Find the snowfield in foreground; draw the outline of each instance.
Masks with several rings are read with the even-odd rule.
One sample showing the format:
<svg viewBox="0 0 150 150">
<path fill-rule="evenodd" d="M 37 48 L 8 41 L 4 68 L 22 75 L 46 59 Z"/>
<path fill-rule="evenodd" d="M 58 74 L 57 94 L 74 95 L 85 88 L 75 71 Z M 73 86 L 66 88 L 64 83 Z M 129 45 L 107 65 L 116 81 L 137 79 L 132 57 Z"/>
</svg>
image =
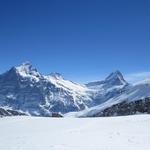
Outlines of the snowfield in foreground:
<svg viewBox="0 0 150 150">
<path fill-rule="evenodd" d="M 10 117 L 0 118 L 0 150 L 128 150 L 149 150 L 150 146 L 150 115 L 134 115 L 136 116 L 119 117 L 97 118 L 57 118 L 23 117 Z"/>
</svg>

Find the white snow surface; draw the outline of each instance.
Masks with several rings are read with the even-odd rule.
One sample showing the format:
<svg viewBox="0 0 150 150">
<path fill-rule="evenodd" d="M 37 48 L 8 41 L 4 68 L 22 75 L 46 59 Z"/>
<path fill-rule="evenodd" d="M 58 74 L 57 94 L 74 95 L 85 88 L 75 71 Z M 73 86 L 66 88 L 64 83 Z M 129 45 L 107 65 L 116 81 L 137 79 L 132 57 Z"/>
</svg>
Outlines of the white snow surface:
<svg viewBox="0 0 150 150">
<path fill-rule="evenodd" d="M 95 118 L 55 118 L 25 117 L 8 117 L 0 118 L 0 134 L 1 132 L 0 141 L 0 150 L 149 150 L 150 146 L 150 115 L 133 115 L 135 116 L 117 117 Z"/>
</svg>

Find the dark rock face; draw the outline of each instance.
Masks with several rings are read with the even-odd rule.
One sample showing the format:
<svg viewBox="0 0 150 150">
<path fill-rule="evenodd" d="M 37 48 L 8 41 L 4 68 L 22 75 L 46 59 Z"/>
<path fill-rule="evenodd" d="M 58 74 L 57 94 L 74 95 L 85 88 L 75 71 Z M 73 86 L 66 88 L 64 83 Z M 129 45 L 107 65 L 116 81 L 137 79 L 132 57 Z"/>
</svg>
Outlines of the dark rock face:
<svg viewBox="0 0 150 150">
<path fill-rule="evenodd" d="M 123 76 L 120 71 L 118 71 L 118 70 L 114 72 L 109 75 L 105 80 L 106 83 L 111 86 L 114 85 L 124 85 L 129 84 L 124 80 Z"/>
<path fill-rule="evenodd" d="M 56 113 L 53 112 L 51 117 L 60 118 L 64 117 L 59 113 L 56 112 Z"/>
<path fill-rule="evenodd" d="M 17 111 L 8 109 L 0 108 L 0 117 L 9 116 L 20 116 L 25 115 L 27 114 Z"/>
<path fill-rule="evenodd" d="M 104 109 L 105 110 L 98 112 L 100 113 L 97 113 L 91 117 L 99 117 L 114 116 L 119 116 L 132 115 L 140 113 L 145 113 L 150 114 L 150 98 L 146 98 L 144 99 L 143 99 L 131 102 L 124 101 L 118 104 L 116 104 L 108 108 Z"/>
</svg>

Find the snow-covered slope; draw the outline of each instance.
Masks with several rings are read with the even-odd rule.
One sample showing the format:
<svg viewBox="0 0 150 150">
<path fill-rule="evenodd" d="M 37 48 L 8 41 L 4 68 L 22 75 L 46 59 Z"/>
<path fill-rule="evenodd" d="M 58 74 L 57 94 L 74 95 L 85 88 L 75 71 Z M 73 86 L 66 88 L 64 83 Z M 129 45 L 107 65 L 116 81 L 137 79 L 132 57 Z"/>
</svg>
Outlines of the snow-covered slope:
<svg viewBox="0 0 150 150">
<path fill-rule="evenodd" d="M 149 150 L 150 146 L 150 115 L 134 115 L 136 116 L 120 117 L 98 118 L 84 118 L 86 119 L 78 118 L 62 118 L 60 119 L 36 117 L 12 117 L 0 118 L 0 150 L 61 150 Z"/>
<path fill-rule="evenodd" d="M 145 80 L 139 82 L 132 85 L 130 85 L 126 86 L 124 90 L 120 94 L 113 97 L 109 99 L 105 102 L 101 104 L 94 107 L 89 108 L 79 112 L 75 113 L 66 114 L 66 116 L 71 116 L 82 117 L 93 116 L 98 113 L 99 113 L 104 110 L 111 107 L 111 106 L 122 103 L 124 101 L 126 101 L 128 103 L 135 101 L 137 101 L 145 98 L 149 98 L 150 96 L 150 78 L 148 78 L 144 79 Z"/>
<path fill-rule="evenodd" d="M 72 93 L 73 96 L 76 100 L 76 96 L 77 97 L 80 95 L 87 97 L 88 100 L 88 91 L 91 91 L 84 85 L 83 85 L 67 80 L 63 79 L 63 78 L 60 74 L 56 73 L 52 73 L 49 75 L 44 77 L 58 88 L 61 88 L 67 91 L 71 91 L 69 92 Z"/>
</svg>

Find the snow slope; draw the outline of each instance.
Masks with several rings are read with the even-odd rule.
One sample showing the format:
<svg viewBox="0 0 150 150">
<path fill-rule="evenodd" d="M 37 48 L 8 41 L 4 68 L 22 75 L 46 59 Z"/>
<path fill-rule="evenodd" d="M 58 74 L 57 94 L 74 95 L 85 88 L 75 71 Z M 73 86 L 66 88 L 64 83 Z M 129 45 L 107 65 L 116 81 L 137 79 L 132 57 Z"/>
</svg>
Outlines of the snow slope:
<svg viewBox="0 0 150 150">
<path fill-rule="evenodd" d="M 133 116 L 124 117 L 94 118 L 83 118 L 85 119 L 77 118 L 57 118 L 23 117 L 10 117 L 0 118 L 0 134 L 1 132 L 0 141 L 0 150 L 35 150 L 33 149 L 40 150 L 128 150 L 149 150 L 150 144 L 150 131 L 149 127 L 150 123 L 150 115 L 137 115 Z"/>
<path fill-rule="evenodd" d="M 141 99 L 148 98 L 150 97 L 150 78 L 147 78 L 143 80 L 132 85 L 129 85 L 125 87 L 123 92 L 122 92 L 118 95 L 116 95 L 113 97 L 109 99 L 103 103 L 99 105 L 89 108 L 86 109 L 82 111 L 76 112 L 71 112 L 64 115 L 67 117 L 87 117 L 92 116 L 116 104 L 119 104 L 123 102 L 123 101 L 130 102 L 136 101 Z"/>
<path fill-rule="evenodd" d="M 92 90 L 89 89 L 84 85 L 73 82 L 65 79 L 58 73 L 51 73 L 50 75 L 44 76 L 45 78 L 46 79 L 51 83 L 55 85 L 57 88 L 61 88 L 65 90 L 65 91 L 69 91 L 72 95 L 74 99 L 75 100 L 79 100 L 76 98 L 80 96 L 84 97 L 85 100 L 90 100 L 89 96 L 90 96 L 89 92 Z"/>
</svg>

